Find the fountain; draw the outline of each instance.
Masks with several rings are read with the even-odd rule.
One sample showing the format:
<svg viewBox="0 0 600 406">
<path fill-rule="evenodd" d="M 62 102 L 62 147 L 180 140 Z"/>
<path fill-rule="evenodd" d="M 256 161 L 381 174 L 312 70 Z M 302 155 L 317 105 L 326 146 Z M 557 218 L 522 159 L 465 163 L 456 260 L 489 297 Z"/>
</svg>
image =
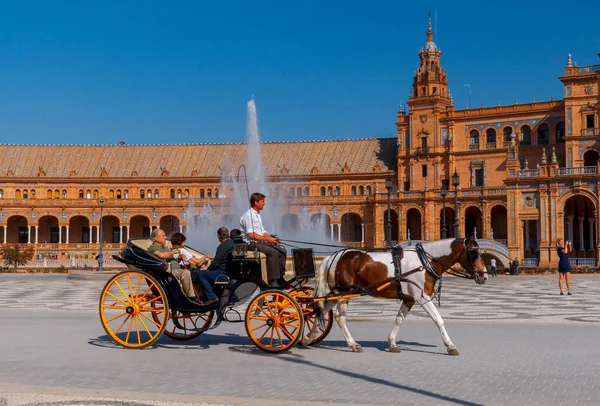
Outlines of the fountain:
<svg viewBox="0 0 600 406">
<path fill-rule="evenodd" d="M 257 191 L 267 195 L 265 210 L 261 214 L 265 229 L 271 234 L 275 234 L 284 239 L 331 244 L 329 220 L 324 208 L 316 206 L 302 208 L 299 215 L 292 213 L 291 208 L 292 201 L 283 190 L 273 196 L 268 196 L 267 190 L 268 186 L 264 172 L 255 101 L 253 96 L 247 103 L 247 149 L 245 166 L 234 167 L 228 162 L 223 163 L 219 196 L 212 197 L 216 201 L 198 205 L 196 201 L 191 200 L 185 212 L 187 226 L 186 233 L 189 245 L 203 252 L 214 254 L 218 243 L 216 231 L 219 227 L 224 226 L 230 229 L 239 227 L 239 218 L 249 207 L 249 194 Z M 304 245 L 314 249 L 316 253 L 333 252 L 335 248 Z M 304 244 L 292 243 L 295 248 Z"/>
</svg>

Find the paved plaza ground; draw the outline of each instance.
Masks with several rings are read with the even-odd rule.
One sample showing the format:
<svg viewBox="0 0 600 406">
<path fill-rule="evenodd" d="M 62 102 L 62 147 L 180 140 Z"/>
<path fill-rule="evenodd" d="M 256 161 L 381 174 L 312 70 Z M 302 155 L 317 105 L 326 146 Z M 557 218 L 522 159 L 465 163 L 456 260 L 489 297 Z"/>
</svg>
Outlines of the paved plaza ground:
<svg viewBox="0 0 600 406">
<path fill-rule="evenodd" d="M 296 348 L 288 353 L 276 355 L 262 353 L 251 344 L 242 324 L 226 324 L 189 342 L 178 342 L 163 336 L 154 347 L 142 350 L 123 350 L 106 336 L 98 317 L 98 298 L 106 277 L 68 279 L 63 275 L 0 275 L 0 405 L 173 405 L 180 404 L 231 405 L 274 405 L 373 404 L 377 405 L 450 404 L 473 405 L 532 404 L 597 404 L 600 397 L 600 363 L 600 276 L 572 276 L 574 296 L 558 296 L 557 276 L 500 276 L 479 287 L 472 281 L 444 277 L 441 310 L 450 336 L 461 351 L 458 357 L 447 355 L 436 328 L 420 309 L 414 308 L 398 336 L 402 354 L 387 353 L 386 338 L 399 305 L 395 302 L 365 298 L 351 301 L 349 329 L 366 350 L 361 355 L 349 352 L 336 325 L 323 344 L 315 348 Z"/>
</svg>

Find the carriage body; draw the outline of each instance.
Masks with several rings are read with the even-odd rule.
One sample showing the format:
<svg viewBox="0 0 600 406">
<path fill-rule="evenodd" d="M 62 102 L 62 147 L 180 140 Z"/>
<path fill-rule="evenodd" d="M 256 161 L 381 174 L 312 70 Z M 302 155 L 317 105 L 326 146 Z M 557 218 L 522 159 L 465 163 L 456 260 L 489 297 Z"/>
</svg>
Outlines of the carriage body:
<svg viewBox="0 0 600 406">
<path fill-rule="evenodd" d="M 113 257 L 130 268 L 112 277 L 104 287 L 100 300 L 100 318 L 106 332 L 118 343 L 127 348 L 142 348 L 153 344 L 159 339 L 163 332 L 173 339 L 186 340 L 197 337 L 207 330 L 218 326 L 222 321 L 245 322 L 248 335 L 257 347 L 269 352 L 280 352 L 291 348 L 302 335 L 305 320 L 311 325 L 315 322 L 315 313 L 310 300 L 313 290 L 305 286 L 307 280 L 314 276 L 314 261 L 311 250 L 294 250 L 295 277 L 279 290 L 269 289 L 264 279 L 264 259 L 259 252 L 243 252 L 244 255 L 234 255 L 228 267 L 228 279 L 214 284 L 214 291 L 221 300 L 208 306 L 189 300 L 184 294 L 178 281 L 167 262 L 146 250 L 152 241 L 145 240 L 130 240 L 120 256 Z M 246 302 L 252 297 L 244 318 L 233 308 Z M 330 331 L 333 317 L 328 314 L 330 322 L 323 328 L 323 334 L 316 342 L 322 340 Z M 185 246 L 195 256 L 202 256 L 200 252 Z M 202 288 L 194 284 L 196 291 Z"/>
</svg>

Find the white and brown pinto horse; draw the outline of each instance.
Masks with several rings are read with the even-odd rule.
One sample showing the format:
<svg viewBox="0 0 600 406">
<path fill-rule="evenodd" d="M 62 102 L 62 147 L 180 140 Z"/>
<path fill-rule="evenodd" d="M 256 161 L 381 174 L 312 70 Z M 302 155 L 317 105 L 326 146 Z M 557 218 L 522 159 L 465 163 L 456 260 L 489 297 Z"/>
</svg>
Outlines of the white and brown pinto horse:
<svg viewBox="0 0 600 406">
<path fill-rule="evenodd" d="M 374 291 L 373 287 L 382 286 L 387 282 L 395 278 L 395 269 L 391 252 L 387 251 L 371 252 L 353 249 L 347 249 L 324 258 L 317 271 L 315 297 L 332 296 L 332 300 L 318 302 L 323 315 L 335 307 L 335 317 L 350 349 L 355 352 L 361 352 L 362 348 L 352 337 L 346 326 L 346 313 L 348 306 L 348 299 L 335 299 L 336 295 L 343 295 L 351 286 L 353 290 Z M 386 288 L 370 295 L 374 297 L 397 300 L 401 299 L 402 303 L 388 338 L 390 352 L 400 352 L 396 339 L 397 332 L 413 305 L 417 302 L 437 325 L 449 354 L 458 355 L 459 351 L 450 338 L 445 328 L 443 320 L 434 304 L 435 288 L 438 277 L 426 269 L 416 250 L 412 246 L 404 249 L 400 270 L 402 279 L 400 297 L 397 283 L 392 283 Z M 484 284 L 487 279 L 487 274 L 484 262 L 479 254 L 477 242 L 472 238 L 467 239 L 448 239 L 432 242 L 423 242 L 422 246 L 435 273 L 440 276 L 458 264 L 466 271 L 465 276 L 472 278 L 478 284 Z M 311 331 L 304 340 L 307 344 L 317 335 L 319 323 L 315 323 Z"/>
</svg>

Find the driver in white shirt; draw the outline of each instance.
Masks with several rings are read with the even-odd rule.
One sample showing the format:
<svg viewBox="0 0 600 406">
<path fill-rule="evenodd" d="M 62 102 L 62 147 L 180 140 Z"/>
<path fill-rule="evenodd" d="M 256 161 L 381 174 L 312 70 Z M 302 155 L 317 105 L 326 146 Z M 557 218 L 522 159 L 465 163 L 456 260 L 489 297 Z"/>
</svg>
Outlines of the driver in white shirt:
<svg viewBox="0 0 600 406">
<path fill-rule="evenodd" d="M 255 249 L 263 253 L 267 256 L 266 261 L 269 287 L 279 287 L 285 283 L 283 277 L 285 273 L 285 269 L 287 253 L 285 248 L 281 246 L 279 238 L 269 235 L 263 227 L 260 211 L 265 207 L 265 195 L 258 193 L 253 193 L 250 198 L 250 202 L 251 208 L 242 215 L 240 219 L 240 228 L 243 234 L 245 241 L 249 243 L 249 249 Z"/>
</svg>

